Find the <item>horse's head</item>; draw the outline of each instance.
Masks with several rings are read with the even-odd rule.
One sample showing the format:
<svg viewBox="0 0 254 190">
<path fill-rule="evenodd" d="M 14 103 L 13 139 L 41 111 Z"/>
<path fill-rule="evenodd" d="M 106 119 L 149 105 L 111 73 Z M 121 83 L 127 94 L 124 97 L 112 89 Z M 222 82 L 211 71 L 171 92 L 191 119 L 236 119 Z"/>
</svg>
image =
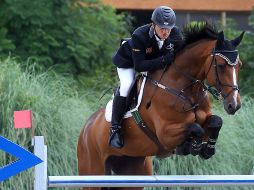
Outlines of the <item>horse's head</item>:
<svg viewBox="0 0 254 190">
<path fill-rule="evenodd" d="M 239 54 L 236 48 L 240 43 L 243 37 L 244 32 L 238 37 L 233 40 L 226 40 L 224 37 L 224 32 L 219 32 L 216 43 L 211 55 L 212 57 L 207 59 L 206 70 L 207 76 L 207 80 L 210 85 L 215 87 L 218 92 L 223 98 L 224 108 L 228 114 L 234 114 L 241 106 L 239 91 L 237 82 L 239 69 L 242 63 L 239 58 Z"/>
</svg>

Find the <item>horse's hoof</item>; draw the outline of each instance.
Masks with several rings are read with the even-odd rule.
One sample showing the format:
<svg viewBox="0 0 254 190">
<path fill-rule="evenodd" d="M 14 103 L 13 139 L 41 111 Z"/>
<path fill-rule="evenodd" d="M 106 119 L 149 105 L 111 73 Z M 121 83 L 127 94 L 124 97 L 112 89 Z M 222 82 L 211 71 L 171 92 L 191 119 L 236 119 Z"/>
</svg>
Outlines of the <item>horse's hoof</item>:
<svg viewBox="0 0 254 190">
<path fill-rule="evenodd" d="M 202 146 L 202 139 L 193 139 L 191 145 L 190 150 L 190 154 L 194 156 L 198 155 L 200 153 Z"/>
<path fill-rule="evenodd" d="M 212 157 L 215 153 L 215 149 L 214 147 L 212 148 L 207 146 L 207 143 L 203 143 L 202 146 L 202 148 L 199 155 L 201 158 L 206 160 Z"/>
</svg>

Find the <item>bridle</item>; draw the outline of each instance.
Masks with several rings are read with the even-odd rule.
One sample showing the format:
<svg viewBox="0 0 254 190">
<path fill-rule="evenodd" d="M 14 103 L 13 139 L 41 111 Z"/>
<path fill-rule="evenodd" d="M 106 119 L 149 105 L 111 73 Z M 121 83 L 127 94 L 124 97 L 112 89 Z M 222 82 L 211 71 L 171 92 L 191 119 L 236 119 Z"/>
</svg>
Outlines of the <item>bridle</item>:
<svg viewBox="0 0 254 190">
<path fill-rule="evenodd" d="M 226 61 L 227 65 L 225 66 L 230 66 L 235 67 L 237 64 L 239 60 L 239 57 L 238 50 L 217 50 L 214 48 L 211 55 L 213 58 L 210 65 L 208 70 L 206 74 L 206 78 L 213 65 L 215 69 L 216 84 L 215 88 L 219 90 L 214 94 L 213 94 L 218 100 L 219 96 L 222 96 L 224 100 L 225 99 L 233 92 L 235 91 L 239 91 L 238 85 L 223 84 L 220 79 L 219 77 L 218 70 L 218 65 L 217 61 L 216 56 L 218 56 L 222 58 Z M 237 57 L 234 63 L 232 63 L 229 59 L 229 58 L 224 55 L 225 53 L 232 54 L 237 54 Z M 223 93 L 222 89 L 223 87 L 227 87 L 232 88 L 232 90 L 226 94 L 224 93 Z M 213 87 L 209 85 L 208 88 L 209 88 Z"/>
<path fill-rule="evenodd" d="M 160 78 L 158 81 L 153 79 L 147 75 L 142 74 L 144 78 L 145 77 L 149 80 L 150 80 L 152 84 L 166 91 L 167 92 L 172 94 L 183 100 L 188 102 L 191 106 L 189 109 L 184 110 L 185 112 L 197 109 L 200 105 L 200 101 L 201 103 L 205 98 L 207 94 L 207 91 L 211 93 L 216 99 L 220 99 L 221 95 L 225 100 L 232 92 L 236 91 L 239 91 L 238 85 L 223 84 L 220 79 L 219 77 L 218 70 L 218 64 L 216 59 L 216 55 L 226 60 L 227 65 L 235 67 L 239 61 L 239 57 L 238 50 L 217 50 L 213 48 L 211 55 L 213 58 L 211 62 L 208 71 L 204 74 L 206 79 L 213 65 L 215 69 L 216 84 L 215 89 L 210 85 L 206 85 L 205 86 L 204 81 L 196 79 L 190 75 L 181 71 L 176 65 L 173 61 L 172 65 L 175 70 L 186 78 L 192 81 L 191 83 L 180 90 L 180 91 L 164 85 L 160 83 L 160 82 L 162 78 L 165 73 L 166 69 L 164 69 Z M 184 92 L 188 89 L 192 87 L 197 84 L 200 84 L 203 88 L 205 95 L 201 97 L 198 103 L 194 102 L 194 104 L 191 99 L 184 94 Z M 237 52 L 237 58 L 234 63 L 231 62 L 227 56 L 225 56 L 225 53 L 230 54 L 236 54 Z M 224 87 L 228 87 L 232 88 L 232 90 L 226 94 L 222 91 L 223 86 Z M 148 106 L 147 110 L 150 107 Z M 151 99 L 150 102 L 151 104 Z"/>
</svg>

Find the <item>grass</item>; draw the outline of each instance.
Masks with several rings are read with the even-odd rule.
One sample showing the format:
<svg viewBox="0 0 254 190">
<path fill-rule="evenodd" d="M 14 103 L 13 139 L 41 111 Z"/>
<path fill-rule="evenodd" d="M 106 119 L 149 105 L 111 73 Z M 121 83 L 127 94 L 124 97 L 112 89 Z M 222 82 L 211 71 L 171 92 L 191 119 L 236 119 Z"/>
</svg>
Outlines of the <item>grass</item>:
<svg viewBox="0 0 254 190">
<path fill-rule="evenodd" d="M 79 132 L 86 119 L 92 112 L 85 98 L 85 93 L 82 97 L 78 94 L 75 81 L 69 78 L 59 76 L 49 71 L 41 74 L 35 75 L 30 71 L 23 72 L 15 61 L 8 59 L 0 64 L 0 84 L 1 122 L 0 135 L 1 135 L 20 145 L 25 147 L 31 151 L 31 131 L 27 129 L 13 129 L 13 111 L 18 110 L 31 109 L 33 112 L 33 125 L 35 129 L 35 135 L 44 135 L 48 150 L 48 175 L 77 175 L 76 146 Z M 30 169 L 7 180 L 0 184 L 0 189 L 7 190 L 19 189 L 20 190 L 33 190 L 33 169 Z M 0 151 L 0 161 L 2 167 L 14 160 L 11 156 Z"/>
</svg>

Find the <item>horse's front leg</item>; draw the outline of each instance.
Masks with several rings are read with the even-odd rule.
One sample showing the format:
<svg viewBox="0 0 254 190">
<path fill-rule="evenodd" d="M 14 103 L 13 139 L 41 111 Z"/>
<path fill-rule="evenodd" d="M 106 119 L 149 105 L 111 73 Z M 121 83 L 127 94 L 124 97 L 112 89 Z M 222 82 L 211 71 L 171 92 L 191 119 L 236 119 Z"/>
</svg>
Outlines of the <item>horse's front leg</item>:
<svg viewBox="0 0 254 190">
<path fill-rule="evenodd" d="M 189 134 L 190 140 L 191 138 L 190 154 L 194 156 L 198 155 L 200 152 L 202 147 L 202 143 L 204 134 L 204 129 L 197 123 L 193 123 L 188 126 Z"/>
<path fill-rule="evenodd" d="M 217 141 L 219 134 L 219 132 L 221 128 L 223 123 L 222 118 L 216 115 L 210 115 L 212 116 L 208 117 L 205 124 L 207 128 L 209 134 L 208 139 L 206 143 L 203 143 L 202 148 L 199 155 L 200 155 L 200 157 L 204 159 L 208 159 L 212 157 L 215 153 L 215 145 Z"/>
<path fill-rule="evenodd" d="M 184 141 L 181 145 L 176 148 L 176 152 L 174 152 L 178 155 L 186 155 L 190 154 L 194 156 L 199 155 L 202 147 L 203 138 L 204 134 L 204 129 L 197 123 L 192 123 L 187 126 L 187 130 L 186 137 Z"/>
</svg>

